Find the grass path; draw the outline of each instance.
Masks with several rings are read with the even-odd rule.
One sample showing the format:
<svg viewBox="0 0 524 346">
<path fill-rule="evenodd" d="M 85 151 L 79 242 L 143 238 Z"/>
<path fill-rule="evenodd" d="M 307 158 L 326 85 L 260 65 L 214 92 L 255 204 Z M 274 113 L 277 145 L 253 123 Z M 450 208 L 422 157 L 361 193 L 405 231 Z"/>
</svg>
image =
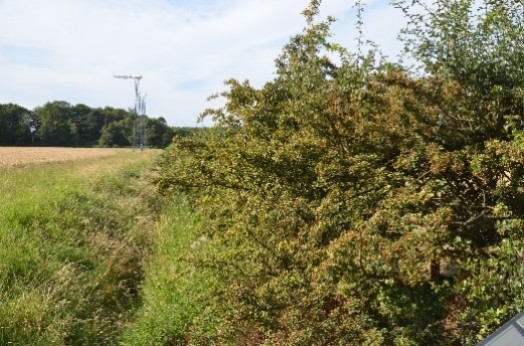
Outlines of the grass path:
<svg viewBox="0 0 524 346">
<path fill-rule="evenodd" d="M 155 228 L 158 203 L 148 181 L 151 166 L 158 154 L 157 150 L 144 152 L 121 152 L 111 156 L 60 163 L 0 169 L 0 345 L 118 345 L 123 330 L 139 304 L 138 284 L 142 281 L 142 266 L 144 255 L 151 243 L 150 234 Z"/>
</svg>

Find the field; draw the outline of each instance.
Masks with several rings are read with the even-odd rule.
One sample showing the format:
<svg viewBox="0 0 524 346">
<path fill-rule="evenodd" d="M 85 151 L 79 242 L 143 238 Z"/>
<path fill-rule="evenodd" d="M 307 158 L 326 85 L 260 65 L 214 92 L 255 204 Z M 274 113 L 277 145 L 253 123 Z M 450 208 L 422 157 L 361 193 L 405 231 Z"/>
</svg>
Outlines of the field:
<svg viewBox="0 0 524 346">
<path fill-rule="evenodd" d="M 0 147 L 0 167 L 11 167 L 21 165 L 69 161 L 74 160 L 114 155 L 118 153 L 131 151 L 131 149 L 88 148 L 68 148 L 46 147 Z"/>
</svg>

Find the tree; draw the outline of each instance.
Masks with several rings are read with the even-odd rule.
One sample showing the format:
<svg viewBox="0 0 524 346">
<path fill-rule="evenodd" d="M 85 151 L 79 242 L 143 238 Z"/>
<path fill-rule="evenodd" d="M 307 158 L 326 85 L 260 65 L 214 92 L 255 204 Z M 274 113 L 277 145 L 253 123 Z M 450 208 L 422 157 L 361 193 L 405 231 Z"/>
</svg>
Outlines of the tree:
<svg viewBox="0 0 524 346">
<path fill-rule="evenodd" d="M 72 124 L 72 129 L 76 137 L 75 144 L 77 146 L 83 146 L 96 144 L 101 134 L 104 119 L 102 113 L 98 110 L 94 109 L 82 104 L 77 104 L 71 108 L 73 118 L 70 120 Z"/>
<path fill-rule="evenodd" d="M 26 145 L 31 144 L 65 146 L 91 146 L 99 144 L 105 146 L 128 146 L 132 144 L 134 115 L 133 111 L 129 111 L 107 107 L 94 109 L 83 104 L 71 105 L 64 101 L 54 101 L 37 108 L 32 112 L 20 106 L 12 104 L 0 105 L 0 145 Z M 168 126 L 165 118 L 149 118 L 145 115 L 147 139 L 150 146 L 158 148 L 163 148 L 170 144 L 174 135 L 174 130 Z M 188 135 L 194 129 L 183 129 L 178 132 Z"/>
<path fill-rule="evenodd" d="M 34 114 L 28 110 L 16 104 L 4 104 L 0 106 L 0 145 L 30 145 L 33 141 L 33 135 L 36 129 L 37 123 Z"/>
<path fill-rule="evenodd" d="M 168 146 L 171 142 L 174 135 L 174 131 L 167 124 L 166 120 L 162 117 L 158 118 L 147 118 L 146 131 L 147 137 L 146 142 L 150 147 L 159 148 L 164 148 Z"/>
<path fill-rule="evenodd" d="M 42 145 L 59 146 L 70 146 L 74 145 L 78 135 L 78 127 L 75 121 L 71 105 L 64 101 L 56 101 L 52 102 L 48 102 L 43 106 L 35 108 L 34 112 L 38 118 L 39 126 L 36 132 L 38 143 Z"/>
<path fill-rule="evenodd" d="M 123 120 L 113 121 L 109 123 L 103 127 L 99 141 L 99 146 L 110 147 L 117 147 L 130 146 L 131 144 L 130 137 L 131 139 L 131 121 L 128 119 L 121 119 Z"/>
</svg>

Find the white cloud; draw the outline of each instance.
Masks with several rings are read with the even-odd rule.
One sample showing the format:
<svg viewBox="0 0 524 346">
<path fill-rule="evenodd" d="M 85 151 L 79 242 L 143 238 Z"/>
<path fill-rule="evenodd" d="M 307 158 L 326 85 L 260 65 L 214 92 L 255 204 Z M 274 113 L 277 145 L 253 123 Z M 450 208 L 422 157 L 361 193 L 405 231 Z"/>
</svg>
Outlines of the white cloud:
<svg viewBox="0 0 524 346">
<path fill-rule="evenodd" d="M 142 89 L 147 95 L 148 114 L 152 116 L 164 116 L 171 125 L 194 125 L 199 112 L 208 106 L 205 100 L 207 96 L 223 89 L 223 81 L 228 78 L 249 79 L 258 85 L 272 78 L 273 62 L 290 36 L 300 32 L 304 24 L 301 13 L 309 1 L 283 0 L 175 0 L 2 0 L 0 6 L 0 103 L 14 102 L 30 108 L 54 100 L 63 100 L 73 103 L 84 103 L 92 107 L 109 106 L 128 108 L 134 103 L 132 82 L 111 78 L 116 74 L 143 74 Z M 341 18 L 335 27 L 337 34 L 334 38 L 347 45 L 352 44 L 353 23 L 350 19 L 351 2 L 336 0 L 324 0 L 322 13 Z M 369 33 L 371 38 L 388 36 L 398 20 L 385 6 L 377 6 L 377 0 L 370 13 Z"/>
</svg>

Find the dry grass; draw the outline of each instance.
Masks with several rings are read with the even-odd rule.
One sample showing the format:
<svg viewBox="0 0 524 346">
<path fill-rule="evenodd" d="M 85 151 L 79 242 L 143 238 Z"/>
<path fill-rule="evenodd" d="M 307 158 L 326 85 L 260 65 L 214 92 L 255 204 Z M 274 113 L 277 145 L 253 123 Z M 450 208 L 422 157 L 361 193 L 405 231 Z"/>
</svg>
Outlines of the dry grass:
<svg viewBox="0 0 524 346">
<path fill-rule="evenodd" d="M 68 161 L 82 159 L 92 158 L 113 155 L 122 152 L 128 152 L 132 149 L 98 148 L 67 148 L 45 147 L 0 147 L 0 167 L 11 167 L 21 165 Z"/>
</svg>

